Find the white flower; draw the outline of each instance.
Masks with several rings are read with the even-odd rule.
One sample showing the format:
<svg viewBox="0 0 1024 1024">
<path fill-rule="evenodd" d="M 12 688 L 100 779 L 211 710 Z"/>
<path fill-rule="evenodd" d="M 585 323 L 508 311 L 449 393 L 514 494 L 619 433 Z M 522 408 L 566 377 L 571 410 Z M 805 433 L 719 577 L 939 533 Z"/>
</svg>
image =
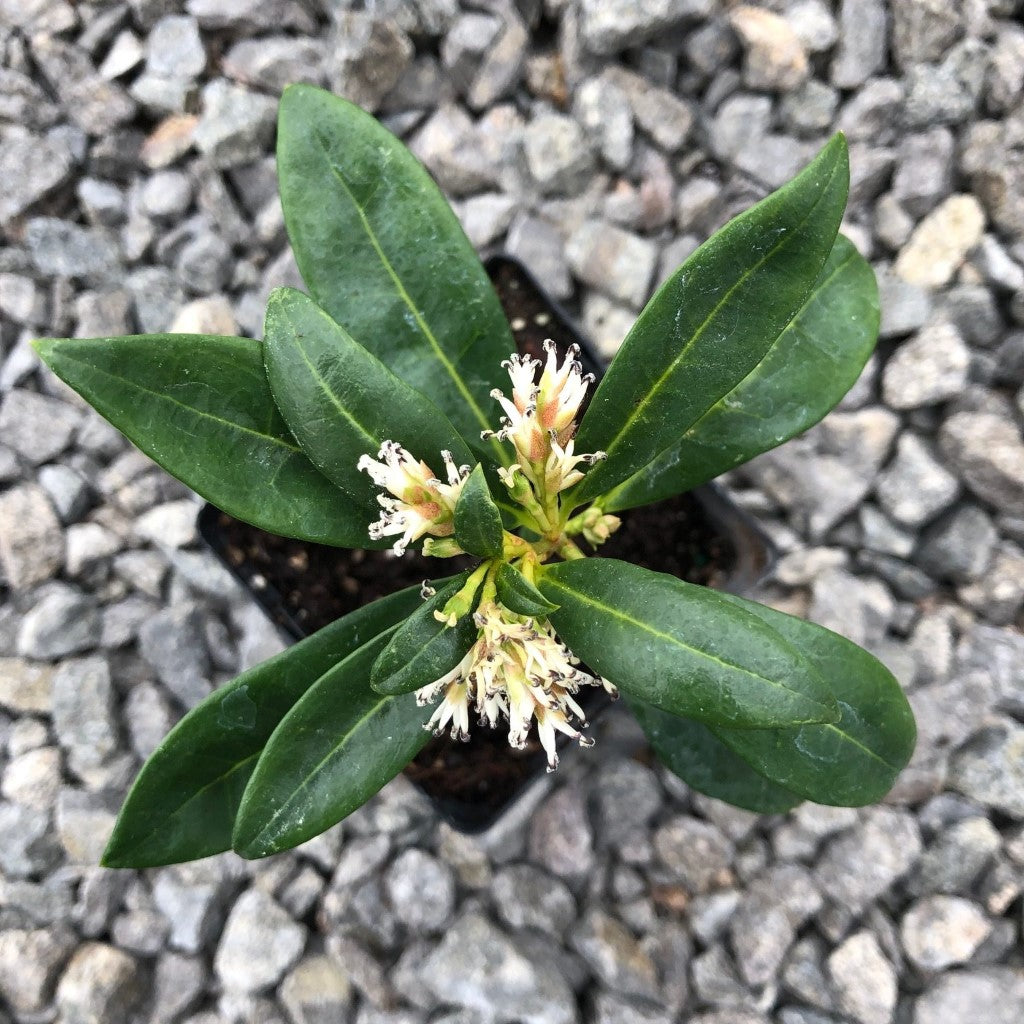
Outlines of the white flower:
<svg viewBox="0 0 1024 1024">
<path fill-rule="evenodd" d="M 508 398 L 496 387 L 489 395 L 498 400 L 505 414 L 502 418 L 502 428 L 493 436 L 513 442 L 524 473 L 535 481 L 552 450 L 552 441 L 564 446 L 575 432 L 575 419 L 593 376 L 584 372 L 579 360 L 580 347 L 572 344 L 559 367 L 554 342 L 549 339 L 543 344 L 548 356 L 538 384 L 534 382 L 542 361 L 528 355 L 514 355 L 502 363 L 512 381 L 512 397 Z M 484 436 L 492 436 L 488 430 Z"/>
<path fill-rule="evenodd" d="M 360 456 L 357 468 L 368 473 L 375 484 L 384 488 L 391 494 L 380 494 L 377 499 L 383 509 L 379 520 L 369 526 L 369 535 L 374 541 L 389 536 L 399 536 L 392 548 L 397 555 L 402 555 L 410 543 L 427 534 L 437 537 L 449 537 L 453 532 L 454 509 L 469 471 L 469 466 L 457 467 L 449 451 L 441 451 L 448 479 L 447 484 L 438 479 L 426 463 L 417 460 L 397 442 L 385 441 L 380 448 L 377 461 L 367 454 Z"/>
<path fill-rule="evenodd" d="M 537 722 L 538 736 L 546 752 L 550 771 L 557 767 L 556 732 L 561 732 L 588 746 L 592 744 L 570 720 L 575 719 L 581 727 L 586 725 L 584 713 L 574 697 L 581 685 L 601 685 L 614 694 L 615 688 L 605 680 L 593 678 L 577 668 L 577 660 L 556 637 L 551 626 L 514 615 L 492 600 L 483 602 L 473 616 L 479 631 L 477 641 L 457 667 L 441 678 L 417 691 L 417 701 L 423 706 L 443 697 L 426 727 L 440 734 L 451 722 L 453 738 L 467 738 L 470 705 L 482 723 L 495 727 L 502 716 L 508 718 L 510 746 L 524 748 L 533 720 Z"/>
</svg>

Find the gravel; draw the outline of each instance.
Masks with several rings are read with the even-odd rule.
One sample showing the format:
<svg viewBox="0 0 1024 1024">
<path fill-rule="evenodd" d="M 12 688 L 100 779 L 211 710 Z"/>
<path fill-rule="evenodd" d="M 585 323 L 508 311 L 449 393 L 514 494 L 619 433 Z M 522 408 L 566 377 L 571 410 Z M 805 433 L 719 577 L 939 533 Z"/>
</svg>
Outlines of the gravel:
<svg viewBox="0 0 1024 1024">
<path fill-rule="evenodd" d="M 533 1024 L 940 1024 L 961 1020 L 1016 1023 L 1024 1014 L 1020 948 L 1024 619 L 1024 160 L 1021 156 L 1024 38 L 1013 4 L 872 0 L 552 0 L 514 5 L 436 0 L 316 5 L 300 0 L 138 0 L 117 4 L 0 0 L 0 250 L 0 1021 L 278 1024 Z M 658 768 L 621 710 L 596 723 L 597 748 L 570 756 L 523 809 L 481 838 L 456 834 L 399 781 L 327 836 L 267 862 L 231 856 L 135 874 L 95 866 L 136 769 L 188 707 L 280 642 L 196 537 L 197 502 L 38 365 L 33 337 L 173 331 L 260 335 L 265 292 L 279 283 L 298 284 L 275 187 L 273 149 L 278 93 L 292 80 L 327 85 L 374 110 L 410 143 L 452 199 L 474 246 L 517 254 L 611 356 L 654 287 L 720 225 L 791 174 L 838 127 L 851 140 L 852 196 L 844 228 L 879 274 L 883 343 L 843 408 L 798 439 L 731 473 L 726 482 L 761 519 L 784 555 L 764 599 L 869 644 L 898 675 L 919 718 L 918 752 L 885 806 L 867 809 L 804 807 L 774 818 L 727 812 Z"/>
</svg>

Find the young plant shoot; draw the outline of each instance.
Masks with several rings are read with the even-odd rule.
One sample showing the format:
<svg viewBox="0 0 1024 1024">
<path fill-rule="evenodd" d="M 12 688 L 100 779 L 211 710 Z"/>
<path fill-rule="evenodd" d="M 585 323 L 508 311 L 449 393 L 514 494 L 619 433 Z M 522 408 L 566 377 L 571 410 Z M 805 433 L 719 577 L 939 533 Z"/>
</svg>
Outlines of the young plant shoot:
<svg viewBox="0 0 1024 1024">
<path fill-rule="evenodd" d="M 559 733 L 590 746 L 580 693 L 589 686 L 624 695 L 661 761 L 695 789 L 752 811 L 779 813 L 805 799 L 834 805 L 863 805 L 884 797 L 913 751 L 915 722 L 897 681 L 873 656 L 826 629 L 753 603 L 599 554 L 632 508 L 679 494 L 806 430 L 835 406 L 857 378 L 877 339 L 878 301 L 872 270 L 839 231 L 850 180 L 846 144 L 837 134 L 798 176 L 707 240 L 655 293 L 599 383 L 583 372 L 575 351 L 521 355 L 479 259 L 429 175 L 398 140 L 356 106 L 310 86 L 293 86 L 282 97 L 278 133 L 280 192 L 290 239 L 309 294 L 280 288 L 269 297 L 264 339 L 183 335 L 37 341 L 45 362 L 149 456 L 216 506 L 239 519 L 280 535 L 340 547 L 391 548 L 396 558 L 415 547 L 437 560 L 436 576 L 348 615 L 226 684 L 186 714 L 143 767 L 124 804 L 105 854 L 108 867 L 144 867 L 191 860 L 232 848 L 249 858 L 291 849 L 339 822 L 402 770 L 435 731 L 465 739 L 477 729 L 502 729 L 514 749 L 536 734 L 554 771 Z"/>
</svg>

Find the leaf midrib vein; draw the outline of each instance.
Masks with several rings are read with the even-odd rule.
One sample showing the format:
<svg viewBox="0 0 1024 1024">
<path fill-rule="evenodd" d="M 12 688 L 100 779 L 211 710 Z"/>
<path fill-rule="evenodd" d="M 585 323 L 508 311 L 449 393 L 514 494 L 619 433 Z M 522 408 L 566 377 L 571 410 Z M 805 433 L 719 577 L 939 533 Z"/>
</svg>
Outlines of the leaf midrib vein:
<svg viewBox="0 0 1024 1024">
<path fill-rule="evenodd" d="M 819 702 L 812 698 L 750 669 L 730 662 L 724 659 L 689 645 L 679 639 L 627 614 L 561 582 L 555 577 L 547 576 L 547 583 L 575 596 L 577 599 L 617 618 L 695 655 L 717 663 L 724 667 L 744 674 L 792 694 L 802 700 L 821 706 Z M 791 726 L 778 726 L 779 729 Z M 815 723 L 796 723 L 800 724 L 817 724 Z"/>
<path fill-rule="evenodd" d="M 619 446 L 645 408 L 664 387 L 666 379 L 675 373 L 679 363 L 709 327 L 723 306 L 740 287 L 769 259 L 783 247 L 790 244 L 793 238 L 813 215 L 814 211 L 826 196 L 839 167 L 837 162 L 820 194 L 792 231 L 786 234 L 754 264 L 743 272 L 704 319 L 652 386 L 631 411 L 616 435 L 604 448 L 608 456 Z"/>
<path fill-rule="evenodd" d="M 856 256 L 856 250 L 852 252 L 839 264 L 827 278 L 811 291 L 798 313 L 777 335 L 775 339 L 747 374 L 685 428 L 679 438 L 669 443 L 657 453 L 651 461 L 653 463 L 677 446 L 681 444 L 698 429 L 705 420 L 719 412 L 729 397 L 734 394 L 757 375 L 787 333 L 794 329 L 810 303 L 818 298 L 834 279 Z M 608 492 L 609 496 L 624 492 L 632 482 L 642 476 L 646 467 L 638 471 Z"/>
<path fill-rule="evenodd" d="M 127 385 L 131 388 L 158 400 L 168 402 L 197 416 L 205 418 L 234 430 L 249 434 L 297 454 L 301 454 L 301 449 L 296 445 L 289 444 L 286 440 L 223 418 L 180 401 L 165 393 L 153 390 L 138 383 L 106 369 L 76 358 L 65 352 L 64 357 L 72 362 L 87 366 L 90 371 Z"/>
<path fill-rule="evenodd" d="M 394 284 L 400 298 L 410 311 L 416 323 L 431 347 L 436 357 L 449 375 L 477 421 L 483 429 L 488 429 L 490 424 L 465 382 L 443 349 L 406 289 L 403 282 L 383 249 L 362 205 L 358 202 L 347 181 L 342 170 L 334 163 L 324 147 L 324 154 L 328 167 L 342 188 L 357 214 L 364 231 L 382 266 Z"/>
</svg>

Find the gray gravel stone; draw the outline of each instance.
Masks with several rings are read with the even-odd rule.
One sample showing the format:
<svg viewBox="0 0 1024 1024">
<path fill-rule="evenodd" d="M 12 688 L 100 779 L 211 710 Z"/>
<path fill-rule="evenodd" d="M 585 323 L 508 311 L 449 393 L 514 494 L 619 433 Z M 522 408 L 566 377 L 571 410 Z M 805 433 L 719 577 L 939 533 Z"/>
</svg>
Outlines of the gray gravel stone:
<svg viewBox="0 0 1024 1024">
<path fill-rule="evenodd" d="M 58 797 L 55 819 L 59 838 L 69 864 L 92 866 L 99 863 L 113 829 L 119 804 L 116 794 L 109 792 L 93 793 L 64 786 Z M 114 936 L 119 946 L 128 946 L 127 942 Z M 157 949 L 164 936 L 160 933 L 157 943 Z M 157 951 L 153 948 L 149 948 L 149 954 Z M 159 920 L 155 924 L 162 925 L 163 921 Z M 147 926 L 144 931 L 152 930 Z"/>
<path fill-rule="evenodd" d="M 940 448 L 958 474 L 972 491 L 1001 511 L 1013 515 L 1024 515 L 1024 442 L 1018 429 L 1012 422 L 987 412 L 962 412 L 954 415 L 944 422 L 939 434 Z"/>
<path fill-rule="evenodd" d="M 570 939 L 572 945 L 604 985 L 621 994 L 652 998 L 657 997 L 658 985 L 655 965 L 627 928 L 619 921 L 601 910 L 593 909 L 586 913 L 571 934 Z"/>
<path fill-rule="evenodd" d="M 911 888 L 918 894 L 953 894 L 970 891 L 972 884 L 1000 849 L 1001 837 L 997 829 L 984 817 L 971 817 L 957 823 L 938 835 L 935 842 L 926 849 L 917 871 L 911 881 Z"/>
<path fill-rule="evenodd" d="M 1019 820 L 1024 819 L 1024 728 L 1008 719 L 981 730 L 955 752 L 951 762 L 949 780 L 951 787 L 988 807 L 994 808 Z"/>
<path fill-rule="evenodd" d="M 566 787 L 558 791 L 540 807 L 531 819 L 528 844 L 531 859 L 560 877 L 572 879 L 585 877 L 592 869 L 594 863 L 593 834 L 582 795 L 576 787 Z"/>
<path fill-rule="evenodd" d="M 202 959 L 164 951 L 157 960 L 153 975 L 153 1024 L 171 1024 L 198 1006 L 208 982 L 208 968 Z M 307 1024 L 300 1018 L 296 1018 L 297 1024 Z"/>
<path fill-rule="evenodd" d="M 139 652 L 157 674 L 158 678 L 186 708 L 191 708 L 212 691 L 209 675 L 209 662 L 203 627 L 203 612 L 196 603 L 184 602 L 161 610 L 143 625 L 139 633 Z"/>
<path fill-rule="evenodd" d="M 971 353 L 953 324 L 937 321 L 924 326 L 914 338 L 900 346 L 886 364 L 882 378 L 882 392 L 886 404 L 895 409 L 906 410 L 942 402 L 959 394 L 967 382 Z"/>
<path fill-rule="evenodd" d="M 6 224 L 30 210 L 35 204 L 68 181 L 73 170 L 73 157 L 69 147 L 58 138 L 39 137 L 27 132 L 8 130 L 3 133 L 0 148 L 0 175 L 5 183 L 5 189 L 0 204 L 0 224 Z"/>
<path fill-rule="evenodd" d="M 61 664 L 53 676 L 53 721 L 58 740 L 66 752 L 70 769 L 88 785 L 120 748 L 114 709 L 114 694 L 108 661 L 102 656 L 86 658 L 69 660 Z"/>
<path fill-rule="evenodd" d="M 205 86 L 202 95 L 202 114 L 194 132 L 195 145 L 216 168 L 228 168 L 256 160 L 268 149 L 273 135 L 276 113 L 276 103 L 270 98 L 217 78 Z"/>
<path fill-rule="evenodd" d="M 959 490 L 959 482 L 936 459 L 927 445 L 917 434 L 905 432 L 898 438 L 896 456 L 880 475 L 876 483 L 876 493 L 883 508 L 897 521 L 909 527 L 919 527 L 952 504 Z"/>
<path fill-rule="evenodd" d="M 557 231 L 549 222 L 530 215 L 522 214 L 515 217 L 509 229 L 505 251 L 523 262 L 529 271 L 539 280 L 545 282 L 545 290 L 555 299 L 563 299 L 571 296 L 573 288 L 566 262 L 563 240 Z"/>
<path fill-rule="evenodd" d="M 839 836 L 827 846 L 815 872 L 821 891 L 830 900 L 857 916 L 914 866 L 920 854 L 921 844 L 919 828 L 913 817 L 906 812 L 888 807 L 879 807 L 865 811 L 861 825 Z"/>
<path fill-rule="evenodd" d="M 646 299 L 657 261 L 657 248 L 653 243 L 632 233 L 602 222 L 590 220 L 585 222 L 572 236 L 566 246 L 566 257 L 575 275 L 582 281 L 635 308 L 640 308 Z"/>
<path fill-rule="evenodd" d="M 901 924 L 901 939 L 906 955 L 916 967 L 925 972 L 934 972 L 967 962 L 992 931 L 992 922 L 978 904 L 963 898 L 945 895 L 934 895 L 915 902 L 903 917 Z"/>
<path fill-rule="evenodd" d="M 880 337 L 887 338 L 901 336 L 916 330 L 926 323 L 932 308 L 932 300 L 930 295 L 925 289 L 904 281 L 891 272 L 888 268 L 881 268 L 877 274 L 882 312 L 882 321 L 880 327 Z"/>
<path fill-rule="evenodd" d="M 668 820 L 655 831 L 653 842 L 659 860 L 669 869 L 673 878 L 692 893 L 700 894 L 728 883 L 734 850 L 726 836 L 713 824 L 686 816 L 680 816 Z"/>
<path fill-rule="evenodd" d="M 447 932 L 438 947 L 424 960 L 421 970 L 422 984 L 440 1000 L 463 1007 L 499 1024 L 520 1020 L 525 1024 L 578 1024 L 579 1014 L 574 996 L 563 976 L 551 962 L 531 959 L 510 939 L 479 914 L 471 911 L 459 918 Z"/>
<path fill-rule="evenodd" d="M 952 1021 L 973 1019 L 991 1024 L 1016 1024 L 1024 1005 L 1024 977 L 1018 969 L 1006 967 L 950 972 L 943 975 L 915 1001 L 913 1024 L 947 1024 Z"/>
<path fill-rule="evenodd" d="M 61 567 L 64 556 L 64 539 L 56 515 L 44 489 L 33 483 L 24 483 L 0 493 L 0 566 L 10 586 L 16 590 L 25 590 L 54 576 Z"/>
<path fill-rule="evenodd" d="M 893 22 L 893 50 L 898 65 L 907 68 L 918 63 L 939 60 L 947 53 L 951 45 L 956 42 L 962 31 L 962 16 L 959 10 L 944 3 L 940 0 L 902 0 L 892 8 Z"/>
<path fill-rule="evenodd" d="M 388 868 L 383 881 L 384 889 L 394 911 L 406 927 L 413 933 L 432 933 L 441 930 L 449 920 L 455 904 L 455 876 L 448 866 L 421 850 L 409 849 L 402 853 Z"/>
<path fill-rule="evenodd" d="M 52 680 L 55 669 L 48 665 L 36 664 L 20 658 L 5 658 L 0 658 L 0 705 L 13 711 L 18 714 L 49 714 L 52 707 Z"/>
<path fill-rule="evenodd" d="M 119 252 L 113 239 L 104 229 L 84 227 L 52 217 L 35 217 L 27 223 L 25 231 L 26 244 L 39 273 L 46 276 L 76 278 L 103 283 L 114 280 L 120 270 Z"/>
<path fill-rule="evenodd" d="M 991 562 L 998 535 L 992 520 L 982 509 L 974 505 L 965 505 L 937 521 L 923 535 L 916 557 L 921 566 L 935 577 L 960 582 L 968 582 L 982 576 Z"/>
<path fill-rule="evenodd" d="M 586 80 L 574 91 L 573 116 L 591 138 L 595 138 L 601 158 L 612 168 L 621 171 L 629 164 L 633 149 L 633 118 L 632 109 L 628 96 L 622 87 L 606 75 Z"/>
<path fill-rule="evenodd" d="M 198 953 L 216 936 L 222 920 L 222 887 L 219 880 L 193 876 L 186 870 L 172 870 L 160 871 L 153 887 L 152 895 L 154 903 L 171 924 L 169 943 L 172 948 L 187 953 Z"/>
<path fill-rule="evenodd" d="M 43 1012 L 51 1001 L 55 985 L 60 972 L 75 946 L 75 935 L 65 927 L 29 930 L 15 929 L 0 931 L 0 991 L 14 1011 L 26 1014 Z"/>
<path fill-rule="evenodd" d="M 321 39 L 303 38 L 282 35 L 241 40 L 235 43 L 224 56 L 221 67 L 226 75 L 244 84 L 274 92 L 282 91 L 287 85 L 298 82 L 305 82 L 316 85 L 322 84 L 325 76 L 324 68 L 327 46 Z"/>
<path fill-rule="evenodd" d="M 327 70 L 331 90 L 369 110 L 376 110 L 397 82 L 413 57 L 413 46 L 406 35 L 393 19 L 362 12 L 343 12 L 338 15 L 328 52 Z"/>
<path fill-rule="evenodd" d="M 206 66 L 206 54 L 196 20 L 188 15 L 169 15 L 160 19 L 149 32 L 146 50 L 146 64 L 148 72 L 163 77 L 193 79 L 202 74 Z"/>
<path fill-rule="evenodd" d="M 874 935 L 867 931 L 860 931 L 844 941 L 828 958 L 828 972 L 836 992 L 838 1007 L 861 1024 L 890 1024 L 896 1004 L 898 991 L 896 972 L 892 964 L 882 951 Z"/>
<path fill-rule="evenodd" d="M 49 496 L 62 522 L 66 524 L 75 522 L 80 519 L 90 504 L 92 491 L 89 481 L 79 472 L 69 466 L 58 464 L 42 466 L 38 474 L 38 480 Z"/>
<path fill-rule="evenodd" d="M 928 131 L 907 136 L 900 145 L 893 182 L 893 195 L 912 216 L 918 219 L 928 212 L 951 191 L 954 147 L 953 135 L 949 129 L 939 126 Z"/>
<path fill-rule="evenodd" d="M 492 893 L 499 915 L 511 928 L 534 928 L 560 938 L 576 920 L 576 902 L 566 884 L 527 864 L 518 864 L 504 869 L 495 876 L 492 887 Z"/>
<path fill-rule="evenodd" d="M 40 746 L 18 754 L 11 751 L 11 758 L 3 772 L 0 791 L 5 799 L 44 811 L 52 808 L 60 785 L 61 775 L 61 761 L 59 749 L 51 746 Z"/>
<path fill-rule="evenodd" d="M 287 975 L 279 988 L 279 998 L 293 1024 L 330 1024 L 335 1021 L 347 1020 L 352 1000 L 351 984 L 347 975 L 340 965 L 332 958 L 324 955 L 305 956 Z"/>
<path fill-rule="evenodd" d="M 100 1021 L 128 1020 L 144 994 L 145 976 L 138 962 L 132 957 L 110 945 L 102 943 L 86 943 L 78 948 L 63 974 L 57 987 L 55 1001 L 63 1024 L 95 1024 Z"/>
<path fill-rule="evenodd" d="M 22 656 L 37 659 L 55 659 L 94 648 L 97 644 L 100 619 L 95 601 L 87 595 L 67 586 L 54 585 L 24 617 L 18 632 L 17 651 Z"/>
<path fill-rule="evenodd" d="M 729 16 L 730 24 L 739 36 L 745 52 L 743 75 L 745 85 L 756 90 L 772 90 L 787 92 L 800 86 L 808 76 L 809 66 L 807 55 L 793 24 L 775 12 L 751 5 L 743 5 L 734 9 Z"/>
<path fill-rule="evenodd" d="M 409 143 L 410 150 L 425 164 L 445 191 L 454 196 L 470 194 L 494 187 L 498 182 L 498 175 L 485 150 L 481 133 L 462 108 L 450 103 L 443 103 L 416 133 Z"/>
<path fill-rule="evenodd" d="M 822 897 L 813 879 L 807 870 L 796 865 L 782 865 L 770 870 L 751 884 L 729 923 L 729 935 L 741 976 L 751 986 L 760 987 L 771 981 L 776 975 L 788 950 L 796 938 L 797 929 L 822 906 Z"/>
<path fill-rule="evenodd" d="M 598 774 L 595 789 L 595 807 L 600 841 L 617 849 L 629 861 L 628 850 L 639 843 L 647 844 L 651 823 L 663 803 L 663 793 L 655 772 L 634 760 L 615 760 L 603 765 Z"/>
<path fill-rule="evenodd" d="M 531 177 L 542 194 L 573 195 L 581 191 L 594 172 L 594 158 L 588 141 L 576 121 L 569 117 L 553 113 L 539 116 L 527 126 L 523 139 L 523 148 L 527 166 Z"/>
<path fill-rule="evenodd" d="M 711 13 L 714 5 L 708 0 L 582 0 L 580 7 L 580 28 L 583 40 L 588 49 L 595 54 L 610 54 L 626 47 L 633 47 L 674 26 L 684 19 L 702 17 Z"/>
<path fill-rule="evenodd" d="M 292 920 L 270 896 L 258 889 L 248 889 L 238 899 L 231 910 L 218 945 L 213 969 L 227 991 L 254 994 L 275 985 L 299 958 L 306 943 L 306 930 Z"/>
<path fill-rule="evenodd" d="M 871 76 L 884 67 L 887 54 L 888 18 L 886 6 L 881 0 L 842 0 L 840 11 L 840 42 L 831 66 L 830 77 L 832 84 L 839 88 L 850 89 L 863 85 Z"/>
</svg>

